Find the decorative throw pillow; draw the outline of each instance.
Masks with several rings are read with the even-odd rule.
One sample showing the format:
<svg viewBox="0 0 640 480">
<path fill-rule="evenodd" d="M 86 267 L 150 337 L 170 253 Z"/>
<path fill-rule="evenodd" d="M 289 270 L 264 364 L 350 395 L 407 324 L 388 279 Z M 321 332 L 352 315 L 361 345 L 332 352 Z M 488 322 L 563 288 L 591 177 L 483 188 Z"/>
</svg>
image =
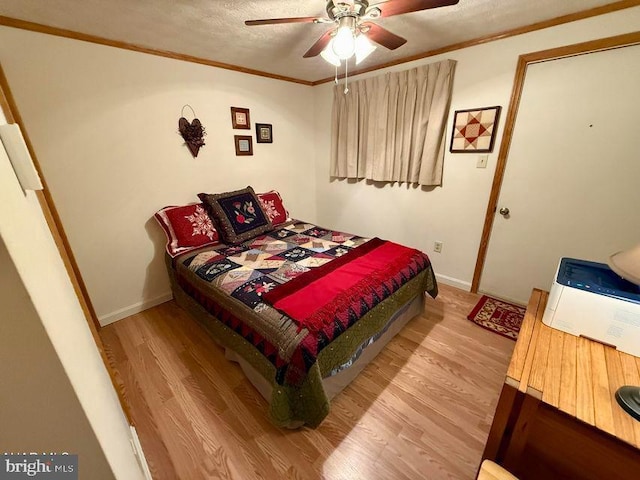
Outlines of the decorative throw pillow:
<svg viewBox="0 0 640 480">
<path fill-rule="evenodd" d="M 289 213 L 283 205 L 283 201 L 280 195 L 277 191 L 273 190 L 268 192 L 257 194 L 264 211 L 274 226 L 282 224 L 289 220 Z"/>
<path fill-rule="evenodd" d="M 155 217 L 163 229 L 167 237 L 167 252 L 172 258 L 195 248 L 216 244 L 220 243 L 218 233 L 213 224 L 202 203 L 182 206 L 171 206 L 163 208 L 156 213 Z"/>
<path fill-rule="evenodd" d="M 235 244 L 241 243 L 248 239 L 274 229 L 268 217 L 261 207 L 260 202 L 252 188 L 249 186 L 241 190 L 219 194 L 208 194 L 202 193 L 198 195 L 204 204 L 219 230 L 224 243 Z"/>
</svg>

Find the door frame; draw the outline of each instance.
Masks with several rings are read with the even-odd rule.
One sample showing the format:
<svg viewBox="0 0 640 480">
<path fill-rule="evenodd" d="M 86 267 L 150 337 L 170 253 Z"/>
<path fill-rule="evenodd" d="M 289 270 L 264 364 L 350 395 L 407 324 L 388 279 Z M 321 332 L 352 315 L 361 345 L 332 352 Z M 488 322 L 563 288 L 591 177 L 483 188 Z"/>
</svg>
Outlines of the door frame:
<svg viewBox="0 0 640 480">
<path fill-rule="evenodd" d="M 603 51 L 640 44 L 640 30 L 627 34 L 620 35 L 520 55 L 518 60 L 510 102 L 505 123 L 504 132 L 499 153 L 488 204 L 471 287 L 471 292 L 477 293 L 483 271 L 503 180 L 514 131 L 523 90 L 528 66 L 532 64 Z"/>
</svg>

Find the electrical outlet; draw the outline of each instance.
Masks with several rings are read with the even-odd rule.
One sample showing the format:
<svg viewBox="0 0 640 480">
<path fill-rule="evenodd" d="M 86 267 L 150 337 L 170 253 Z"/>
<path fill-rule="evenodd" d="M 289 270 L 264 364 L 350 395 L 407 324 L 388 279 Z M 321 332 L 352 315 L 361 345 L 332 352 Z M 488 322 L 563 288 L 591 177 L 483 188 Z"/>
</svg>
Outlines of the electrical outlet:
<svg viewBox="0 0 640 480">
<path fill-rule="evenodd" d="M 439 253 L 441 253 L 443 246 L 443 242 L 439 241 L 435 241 L 437 242 L 434 242 L 434 249 L 433 247 L 434 252 Z"/>
<path fill-rule="evenodd" d="M 488 159 L 488 155 L 484 154 L 486 155 L 479 155 L 478 157 L 477 164 L 477 168 L 485 168 L 487 167 Z"/>
</svg>

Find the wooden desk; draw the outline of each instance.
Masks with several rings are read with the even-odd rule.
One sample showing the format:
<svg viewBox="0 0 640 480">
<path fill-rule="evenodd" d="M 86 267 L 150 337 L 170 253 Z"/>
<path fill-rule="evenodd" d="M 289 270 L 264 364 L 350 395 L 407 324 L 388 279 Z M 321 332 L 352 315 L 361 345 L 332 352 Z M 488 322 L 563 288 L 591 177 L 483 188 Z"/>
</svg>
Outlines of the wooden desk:
<svg viewBox="0 0 640 480">
<path fill-rule="evenodd" d="M 616 402 L 614 395 L 617 388 L 625 384 L 640 385 L 640 359 L 582 337 L 576 337 L 544 325 L 541 321 L 549 293 L 534 289 L 531 296 L 507 374 L 483 456 L 500 464 L 521 479 L 541 478 L 640 479 L 640 423 L 624 412 Z"/>
</svg>

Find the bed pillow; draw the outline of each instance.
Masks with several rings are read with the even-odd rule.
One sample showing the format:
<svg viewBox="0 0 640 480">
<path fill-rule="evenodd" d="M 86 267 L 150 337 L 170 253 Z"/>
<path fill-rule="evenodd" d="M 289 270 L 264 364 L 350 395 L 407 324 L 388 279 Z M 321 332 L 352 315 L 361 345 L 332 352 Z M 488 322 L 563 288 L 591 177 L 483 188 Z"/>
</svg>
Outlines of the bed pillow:
<svg viewBox="0 0 640 480">
<path fill-rule="evenodd" d="M 283 205 L 283 201 L 280 195 L 277 191 L 273 190 L 265 193 L 259 193 L 258 196 L 263 209 L 274 226 L 282 224 L 289 220 L 289 213 Z"/>
<path fill-rule="evenodd" d="M 252 188 L 249 185 L 246 189 L 218 194 L 210 194 L 202 193 L 198 195 L 218 228 L 223 242 L 231 244 L 238 244 L 263 233 L 273 230 L 272 224 L 262 207 L 258 198 Z"/>
<path fill-rule="evenodd" d="M 168 206 L 158 211 L 154 216 L 163 229 L 167 237 L 167 244 L 166 248 L 168 253 L 172 258 L 178 255 L 194 249 L 208 245 L 212 245 L 220 243 L 218 233 L 213 224 L 202 203 L 182 206 Z"/>
</svg>

